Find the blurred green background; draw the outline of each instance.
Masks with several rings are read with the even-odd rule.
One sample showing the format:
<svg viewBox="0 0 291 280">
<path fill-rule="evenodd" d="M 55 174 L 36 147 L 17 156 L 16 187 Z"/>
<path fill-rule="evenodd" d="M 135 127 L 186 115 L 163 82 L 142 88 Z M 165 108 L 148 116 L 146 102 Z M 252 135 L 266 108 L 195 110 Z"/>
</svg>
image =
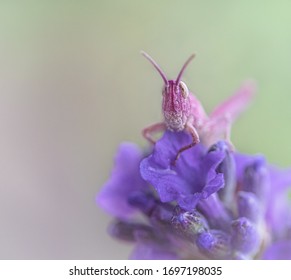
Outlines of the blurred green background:
<svg viewBox="0 0 291 280">
<path fill-rule="evenodd" d="M 106 233 L 106 228 L 111 218 L 95 205 L 95 197 L 102 185 L 109 176 L 117 146 L 122 141 L 133 141 L 143 146 L 147 145 L 140 132 L 143 127 L 161 119 L 161 94 L 162 80 L 154 69 L 140 54 L 140 50 L 145 50 L 159 63 L 169 78 L 174 78 L 189 55 L 194 52 L 198 55 L 183 77 L 189 88 L 196 93 L 208 112 L 236 89 L 245 78 L 253 78 L 258 83 L 258 92 L 255 102 L 233 127 L 232 139 L 238 150 L 249 153 L 264 153 L 269 161 L 283 167 L 291 166 L 290 124 L 291 94 L 291 1 L 201 1 L 86 1 L 0 1 L 0 155 L 0 259 L 112 259 L 127 258 L 130 247 L 111 239 Z"/>
</svg>

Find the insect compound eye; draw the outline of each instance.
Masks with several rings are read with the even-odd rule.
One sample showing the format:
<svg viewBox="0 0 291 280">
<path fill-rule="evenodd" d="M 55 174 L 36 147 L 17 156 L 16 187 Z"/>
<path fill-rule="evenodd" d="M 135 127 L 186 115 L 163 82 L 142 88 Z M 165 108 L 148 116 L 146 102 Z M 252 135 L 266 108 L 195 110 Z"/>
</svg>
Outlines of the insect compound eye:
<svg viewBox="0 0 291 280">
<path fill-rule="evenodd" d="M 188 97 L 189 93 L 189 91 L 185 83 L 181 81 L 180 81 L 179 85 L 182 95 L 185 99 Z"/>
<path fill-rule="evenodd" d="M 163 96 L 167 94 L 169 90 L 169 86 L 167 85 L 165 85 L 162 90 L 162 94 Z"/>
</svg>

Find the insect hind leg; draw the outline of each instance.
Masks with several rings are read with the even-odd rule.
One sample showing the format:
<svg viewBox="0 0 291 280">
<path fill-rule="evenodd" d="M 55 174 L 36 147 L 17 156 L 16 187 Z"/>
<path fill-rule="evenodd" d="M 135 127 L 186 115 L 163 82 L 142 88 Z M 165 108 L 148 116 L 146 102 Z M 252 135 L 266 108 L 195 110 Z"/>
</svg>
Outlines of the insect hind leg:
<svg viewBox="0 0 291 280">
<path fill-rule="evenodd" d="M 212 118 L 207 122 L 203 128 L 202 133 L 203 142 L 206 146 L 210 146 L 220 140 L 223 140 L 227 142 L 231 150 L 234 150 L 234 147 L 231 141 L 231 132 L 232 122 L 231 117 L 227 114 L 225 114 L 218 117 Z"/>
</svg>

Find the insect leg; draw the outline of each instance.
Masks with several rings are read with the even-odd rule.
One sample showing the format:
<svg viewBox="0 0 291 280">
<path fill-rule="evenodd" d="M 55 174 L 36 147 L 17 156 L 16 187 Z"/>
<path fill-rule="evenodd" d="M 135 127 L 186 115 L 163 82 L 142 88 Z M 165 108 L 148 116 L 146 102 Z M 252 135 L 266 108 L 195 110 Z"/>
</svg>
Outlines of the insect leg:
<svg viewBox="0 0 291 280">
<path fill-rule="evenodd" d="M 189 143 L 191 144 L 185 146 L 178 150 L 177 154 L 173 162 L 173 165 L 175 165 L 182 152 L 183 152 L 189 149 L 199 143 L 200 141 L 198 133 L 194 126 L 189 122 L 186 125 L 185 129 L 191 134 L 192 138 L 192 143 Z"/>
<path fill-rule="evenodd" d="M 210 116 L 210 119 L 218 118 L 227 114 L 229 118 L 231 123 L 233 123 L 246 108 L 248 107 L 254 96 L 256 87 L 254 83 L 255 82 L 247 81 L 236 91 L 234 95 L 230 97 L 225 101 L 213 110 L 213 111 Z"/>
<path fill-rule="evenodd" d="M 220 116 L 209 120 L 205 125 L 202 130 L 202 134 L 203 142 L 206 146 L 210 146 L 216 142 L 222 139 L 226 141 L 228 143 L 231 150 L 234 150 L 234 147 L 230 139 L 231 131 L 231 124 L 232 124 L 230 116 L 227 114 Z"/>
<path fill-rule="evenodd" d="M 166 130 L 166 126 L 164 122 L 158 122 L 160 123 L 153 124 L 143 129 L 142 132 L 143 137 L 147 139 L 150 143 L 154 144 L 157 142 L 153 139 L 152 134 L 155 133 L 160 132 Z"/>
</svg>

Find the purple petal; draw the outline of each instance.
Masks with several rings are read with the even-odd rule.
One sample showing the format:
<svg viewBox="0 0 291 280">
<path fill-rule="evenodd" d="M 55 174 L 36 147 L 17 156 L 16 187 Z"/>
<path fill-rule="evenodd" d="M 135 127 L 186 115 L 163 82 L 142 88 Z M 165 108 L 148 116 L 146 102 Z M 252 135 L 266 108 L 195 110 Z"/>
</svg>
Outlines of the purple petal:
<svg viewBox="0 0 291 280">
<path fill-rule="evenodd" d="M 268 260 L 291 260 L 291 241 L 289 240 L 287 241 L 281 241 L 271 245 L 272 246 L 268 247 L 263 256 L 263 259 Z"/>
<path fill-rule="evenodd" d="M 218 168 L 219 172 L 223 173 L 225 182 L 225 186 L 218 192 L 219 196 L 225 205 L 229 208 L 231 208 L 235 196 L 236 184 L 236 170 L 235 165 L 234 154 L 231 150 L 230 152 L 229 146 L 226 142 L 222 141 L 220 141 L 211 147 L 211 150 L 221 151 L 225 152 L 226 155 L 223 161 L 219 166 Z"/>
<path fill-rule="evenodd" d="M 273 193 L 280 192 L 286 190 L 286 189 L 291 187 L 291 169 L 283 169 L 273 166 L 269 166 L 270 178 L 272 186 L 273 185 L 277 187 L 272 189 Z"/>
<path fill-rule="evenodd" d="M 271 166 L 270 169 L 271 186 L 266 217 L 267 222 L 271 229 L 272 229 L 273 233 L 276 238 L 283 238 L 286 236 L 288 229 L 291 230 L 291 207 L 290 198 L 288 198 L 288 192 L 290 192 L 291 182 L 291 169 L 284 170 Z"/>
<path fill-rule="evenodd" d="M 128 204 L 135 208 L 139 210 L 143 213 L 147 215 L 150 215 L 153 209 L 156 205 L 158 203 L 156 199 L 153 194 L 153 193 L 142 191 L 139 192 L 137 191 L 130 194 L 129 193 L 128 200 Z"/>
<path fill-rule="evenodd" d="M 204 200 L 202 200 L 198 203 L 197 208 L 207 219 L 208 222 L 211 227 L 224 230 L 224 231 L 228 231 L 230 227 L 230 223 L 232 219 L 232 215 L 230 213 L 226 208 L 219 198 L 217 193 L 214 193 Z"/>
<path fill-rule="evenodd" d="M 266 220 L 269 226 L 272 230 L 273 234 L 275 238 L 283 238 L 287 236 L 288 234 L 288 229 L 290 232 L 291 226 L 291 208 L 290 201 L 288 198 L 288 194 L 285 190 L 284 192 L 279 192 L 272 197 L 270 197 L 269 206 L 267 210 L 266 216 Z"/>
<path fill-rule="evenodd" d="M 115 160 L 115 165 L 110 178 L 105 184 L 97 196 L 96 200 L 99 205 L 104 209 L 113 215 L 120 218 L 127 218 L 135 212 L 135 208 L 130 205 L 128 201 L 130 195 L 140 191 L 144 190 L 146 186 L 146 182 L 142 180 L 142 179 L 139 173 L 139 165 L 142 158 L 142 153 L 140 149 L 134 144 L 130 143 L 122 143 L 119 148 Z"/>
<path fill-rule="evenodd" d="M 199 200 L 204 199 L 220 189 L 224 186 L 224 181 L 223 174 L 217 172 L 217 168 L 223 160 L 225 156 L 225 151 L 212 151 L 207 153 L 206 149 L 202 144 L 198 144 L 192 148 L 182 153 L 175 166 L 171 165 L 171 163 L 175 157 L 179 149 L 187 144 L 191 143 L 191 136 L 184 132 L 176 133 L 167 131 L 159 142 L 156 143 L 153 154 L 142 161 L 140 167 L 142 177 L 154 186 L 158 193 L 162 202 L 177 201 L 180 207 L 186 210 L 191 210 L 195 207 Z"/>
</svg>

